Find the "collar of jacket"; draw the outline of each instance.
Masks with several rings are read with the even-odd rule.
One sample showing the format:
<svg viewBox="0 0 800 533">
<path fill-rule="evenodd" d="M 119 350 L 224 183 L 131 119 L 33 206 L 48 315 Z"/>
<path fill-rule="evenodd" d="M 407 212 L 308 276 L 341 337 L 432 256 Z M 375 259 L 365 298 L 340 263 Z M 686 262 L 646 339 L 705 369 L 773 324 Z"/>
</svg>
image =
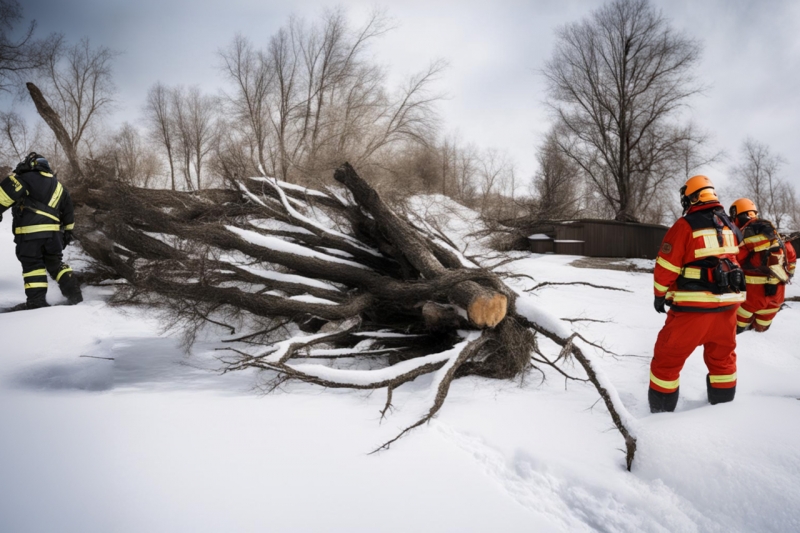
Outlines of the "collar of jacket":
<svg viewBox="0 0 800 533">
<path fill-rule="evenodd" d="M 719 201 L 712 201 L 690 207 L 686 214 L 690 214 L 695 212 L 718 207 L 722 207 Z"/>
</svg>

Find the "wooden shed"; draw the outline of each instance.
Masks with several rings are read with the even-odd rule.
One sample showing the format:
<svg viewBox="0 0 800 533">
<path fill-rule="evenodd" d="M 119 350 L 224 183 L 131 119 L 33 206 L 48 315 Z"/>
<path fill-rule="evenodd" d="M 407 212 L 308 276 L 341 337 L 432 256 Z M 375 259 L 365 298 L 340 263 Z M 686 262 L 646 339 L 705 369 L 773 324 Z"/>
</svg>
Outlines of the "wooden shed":
<svg viewBox="0 0 800 533">
<path fill-rule="evenodd" d="M 668 227 L 660 225 L 621 222 L 610 220 L 582 219 L 571 221 L 545 222 L 535 228 L 528 238 L 531 251 L 537 253 L 550 253 L 596 257 L 641 258 L 655 259 Z"/>
</svg>

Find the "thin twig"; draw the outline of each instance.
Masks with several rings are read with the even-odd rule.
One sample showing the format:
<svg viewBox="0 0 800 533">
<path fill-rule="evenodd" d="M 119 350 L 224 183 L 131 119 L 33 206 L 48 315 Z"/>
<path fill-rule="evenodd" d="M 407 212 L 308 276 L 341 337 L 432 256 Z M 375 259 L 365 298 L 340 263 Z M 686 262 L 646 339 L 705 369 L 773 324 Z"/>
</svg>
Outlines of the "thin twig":
<svg viewBox="0 0 800 533">
<path fill-rule="evenodd" d="M 228 343 L 229 342 L 239 342 L 257 336 L 270 333 L 282 327 L 285 327 L 291 320 L 286 320 L 281 322 L 275 326 L 239 337 L 232 339 L 222 339 L 222 342 Z"/>
<path fill-rule="evenodd" d="M 393 388 L 391 385 L 387 387 L 387 397 L 386 402 L 384 408 L 380 412 L 381 416 L 380 423 L 385 419 L 387 413 L 390 409 L 393 410 L 392 401 L 393 392 Z"/>
<path fill-rule="evenodd" d="M 588 358 L 582 352 L 579 347 L 572 344 L 571 349 L 572 355 L 576 358 L 583 368 L 592 384 L 594 385 L 598 393 L 603 400 L 610 414 L 615 426 L 624 439 L 626 447 L 625 451 L 627 470 L 630 471 L 632 466 L 637 446 L 637 441 L 623 422 L 619 413 L 616 409 L 608 391 L 600 382 L 599 378 Z M 565 339 L 554 333 L 549 331 L 521 316 L 517 315 L 515 318 L 521 323 L 537 331 L 563 347 L 570 343 L 573 336 L 569 339 Z"/>
<path fill-rule="evenodd" d="M 415 423 L 407 427 L 396 436 L 371 452 L 371 455 L 388 448 L 395 442 L 412 430 L 424 424 L 432 419 L 442 406 L 449 390 L 450 385 L 461 365 L 476 354 L 480 348 L 487 340 L 486 335 L 481 337 L 469 343 L 458 355 L 452 366 L 448 369 L 438 387 L 436 396 L 433 404 L 426 415 L 422 417 Z"/>
<path fill-rule="evenodd" d="M 525 292 L 531 292 L 543 287 L 548 286 L 581 285 L 599 289 L 612 290 L 614 291 L 627 292 L 631 293 L 633 291 L 626 289 L 615 287 L 600 285 L 593 284 L 588 282 L 577 281 L 575 282 L 544 282 L 540 283 L 533 287 L 525 290 Z"/>
</svg>

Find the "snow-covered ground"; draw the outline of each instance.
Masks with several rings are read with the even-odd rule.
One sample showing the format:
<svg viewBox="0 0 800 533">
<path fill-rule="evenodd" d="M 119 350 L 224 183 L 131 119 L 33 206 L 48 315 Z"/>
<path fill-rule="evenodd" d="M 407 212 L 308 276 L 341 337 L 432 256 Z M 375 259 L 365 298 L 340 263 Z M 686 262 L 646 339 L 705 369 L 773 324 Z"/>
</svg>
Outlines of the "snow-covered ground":
<svg viewBox="0 0 800 533">
<path fill-rule="evenodd" d="M 638 450 L 632 473 L 624 471 L 623 443 L 593 387 L 549 376 L 543 384 L 535 371 L 522 384 L 471 378 L 456 380 L 438 418 L 394 444 L 389 451 L 367 455 L 427 408 L 419 391 L 429 388 L 430 375 L 395 391 L 395 411 L 380 425 L 385 394 L 328 391 L 299 384 L 269 395 L 260 394 L 258 374 L 215 374 L 219 343 L 200 342 L 186 355 L 176 336 L 163 333 L 159 317 L 140 309 L 107 307 L 109 288 L 86 288 L 83 305 L 0 314 L 0 532 L 339 531 L 343 532 L 470 531 L 799 531 L 800 523 L 800 303 L 780 312 L 769 333 L 740 335 L 737 398 L 732 404 L 713 406 L 706 404 L 702 356 L 695 352 L 682 374 L 681 399 L 676 413 L 649 415 L 646 399 L 649 357 L 664 316 L 652 310 L 652 277 L 646 273 L 572 268 L 570 256 L 526 255 L 504 268 L 543 281 L 587 281 L 631 290 L 622 293 L 583 286 L 547 286 L 530 295 L 532 302 L 556 317 L 603 320 L 570 322 L 566 325 L 621 356 L 614 357 L 595 350 L 591 355 L 616 386 L 623 403 L 635 418 Z M 23 301 L 21 269 L 15 259 L 9 219 L 0 223 L 0 307 Z M 522 277 L 513 281 L 521 290 L 535 283 Z M 62 300 L 51 282 L 50 303 Z M 796 284 L 788 294 L 800 295 Z"/>
</svg>

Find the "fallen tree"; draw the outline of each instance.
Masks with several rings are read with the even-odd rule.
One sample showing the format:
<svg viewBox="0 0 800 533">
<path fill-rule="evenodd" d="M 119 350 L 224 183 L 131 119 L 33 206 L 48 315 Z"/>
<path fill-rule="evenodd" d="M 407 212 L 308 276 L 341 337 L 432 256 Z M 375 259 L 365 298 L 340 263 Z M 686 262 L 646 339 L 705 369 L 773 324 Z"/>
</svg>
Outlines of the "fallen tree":
<svg viewBox="0 0 800 533">
<path fill-rule="evenodd" d="M 387 389 L 386 414 L 391 406 L 393 390 L 425 374 L 434 374 L 435 400 L 426 414 L 378 449 L 382 449 L 434 416 L 443 404 L 452 381 L 467 374 L 506 380 L 522 377 L 532 369 L 551 368 L 566 379 L 590 382 L 596 387 L 626 443 L 626 459 L 629 470 L 637 447 L 617 396 L 569 332 L 537 320 L 533 313 L 520 312 L 516 307 L 517 295 L 496 273 L 472 263 L 442 237 L 399 216 L 347 162 L 334 171 L 334 179 L 341 187 L 324 191 L 307 189 L 263 177 L 231 182 L 226 190 L 206 190 L 193 193 L 142 189 L 92 175 L 77 158 L 75 147 L 64 147 L 71 164 L 70 184 L 78 220 L 74 233 L 84 251 L 95 261 L 89 280 L 124 279 L 113 301 L 120 303 L 157 306 L 167 311 L 191 342 L 199 328 L 210 324 L 227 329 L 228 354 L 221 358 L 226 372 L 252 368 L 265 370 L 270 390 L 292 379 L 330 388 Z M 36 108 L 64 145 L 61 121 L 35 86 L 27 84 Z M 545 336 L 563 348 L 559 357 L 551 361 L 538 348 L 537 335 Z M 581 366 L 586 377 L 570 375 L 564 362 L 572 356 Z"/>
</svg>

